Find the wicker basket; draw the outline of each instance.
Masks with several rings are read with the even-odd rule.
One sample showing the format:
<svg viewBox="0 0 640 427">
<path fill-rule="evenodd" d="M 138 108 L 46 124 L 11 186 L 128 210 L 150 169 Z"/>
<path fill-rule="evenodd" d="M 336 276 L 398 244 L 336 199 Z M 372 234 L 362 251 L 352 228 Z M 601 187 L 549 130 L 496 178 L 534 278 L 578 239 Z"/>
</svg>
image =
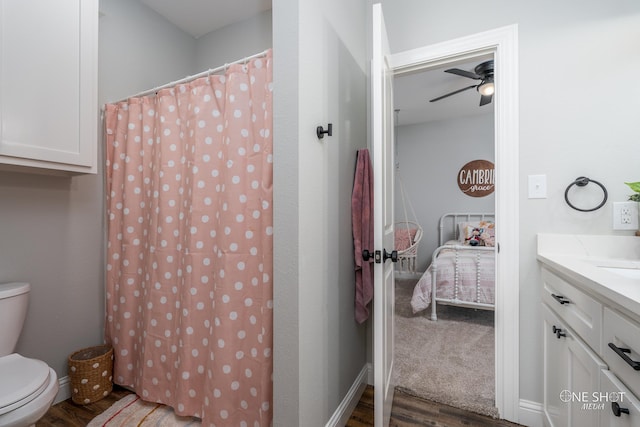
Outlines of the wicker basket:
<svg viewBox="0 0 640 427">
<path fill-rule="evenodd" d="M 112 391 L 113 385 L 112 380 L 113 376 L 113 348 L 108 345 L 100 345 L 79 350 L 71 354 L 68 358 L 69 375 L 72 391 L 72 401 L 78 404 L 87 404 L 95 402 L 105 397 Z"/>
</svg>

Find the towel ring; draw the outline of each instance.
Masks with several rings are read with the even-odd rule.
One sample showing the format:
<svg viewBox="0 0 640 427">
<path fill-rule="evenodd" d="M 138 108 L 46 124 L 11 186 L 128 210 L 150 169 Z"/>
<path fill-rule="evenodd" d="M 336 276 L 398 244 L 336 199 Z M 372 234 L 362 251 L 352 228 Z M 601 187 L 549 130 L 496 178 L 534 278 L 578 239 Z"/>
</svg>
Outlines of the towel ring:
<svg viewBox="0 0 640 427">
<path fill-rule="evenodd" d="M 606 202 L 608 197 L 608 193 L 605 187 L 600 182 L 590 179 L 586 177 L 579 177 L 567 187 L 565 191 L 565 200 L 568 205 L 572 208 L 578 211 L 585 212 L 589 212 L 594 211 L 602 207 Z M 568 195 L 570 188 L 574 185 L 581 187 L 586 186 L 589 182 L 593 182 L 601 188 L 604 194 L 603 200 L 600 204 L 593 208 L 589 209 L 585 209 L 579 208 L 573 205 L 569 200 Z"/>
</svg>

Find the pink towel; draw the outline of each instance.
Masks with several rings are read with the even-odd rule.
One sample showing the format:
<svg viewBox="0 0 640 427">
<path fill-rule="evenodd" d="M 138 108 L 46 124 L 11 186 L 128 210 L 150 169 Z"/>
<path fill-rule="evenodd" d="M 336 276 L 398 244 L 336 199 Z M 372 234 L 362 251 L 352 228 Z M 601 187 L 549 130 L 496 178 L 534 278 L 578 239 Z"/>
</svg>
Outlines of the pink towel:
<svg viewBox="0 0 640 427">
<path fill-rule="evenodd" d="M 357 151 L 357 159 L 352 198 L 352 224 L 354 244 L 355 268 L 356 284 L 355 289 L 355 318 L 358 323 L 362 323 L 368 319 L 369 313 L 367 306 L 373 298 L 373 263 L 363 260 L 362 251 L 366 249 L 373 253 L 374 249 L 373 220 L 373 179 L 371 163 L 368 149 L 362 149 Z"/>
</svg>

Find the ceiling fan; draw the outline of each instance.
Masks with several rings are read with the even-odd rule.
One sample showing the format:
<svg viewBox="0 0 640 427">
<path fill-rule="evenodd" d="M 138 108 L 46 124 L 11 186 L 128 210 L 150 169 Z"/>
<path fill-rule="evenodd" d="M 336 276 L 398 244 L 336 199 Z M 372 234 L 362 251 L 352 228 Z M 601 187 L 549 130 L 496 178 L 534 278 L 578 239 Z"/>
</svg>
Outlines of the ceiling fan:
<svg viewBox="0 0 640 427">
<path fill-rule="evenodd" d="M 488 104 L 492 101 L 492 98 L 495 91 L 494 80 L 494 60 L 489 60 L 479 64 L 474 68 L 474 72 L 471 72 L 456 68 L 448 69 L 445 72 L 481 81 L 476 85 L 472 85 L 430 100 L 430 102 L 434 102 L 456 94 L 472 88 L 475 88 L 481 94 L 480 105 L 481 106 Z"/>
</svg>

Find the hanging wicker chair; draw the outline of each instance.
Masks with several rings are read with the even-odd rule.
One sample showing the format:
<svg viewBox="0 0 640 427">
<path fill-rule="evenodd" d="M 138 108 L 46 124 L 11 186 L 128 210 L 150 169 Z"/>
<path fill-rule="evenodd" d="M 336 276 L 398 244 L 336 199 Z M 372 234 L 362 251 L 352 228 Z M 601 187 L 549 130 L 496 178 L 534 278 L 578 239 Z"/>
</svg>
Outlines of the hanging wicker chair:
<svg viewBox="0 0 640 427">
<path fill-rule="evenodd" d="M 402 199 L 404 215 L 405 220 L 400 222 L 395 222 L 394 238 L 395 236 L 395 248 L 398 253 L 398 261 L 396 264 L 396 269 L 398 273 L 405 273 L 416 274 L 416 263 L 419 244 L 423 236 L 423 229 L 417 222 L 415 212 L 411 203 L 405 196 L 405 192 L 404 185 L 401 179 L 397 177 L 400 187 L 400 191 Z M 407 215 L 406 203 L 408 202 L 414 221 L 409 221 Z"/>
<path fill-rule="evenodd" d="M 402 180 L 399 175 L 399 163 L 396 163 L 396 178 L 399 184 L 400 191 L 404 215 L 404 221 L 395 223 L 394 238 L 395 236 L 395 248 L 398 254 L 398 260 L 396 264 L 396 272 L 400 275 L 405 275 L 414 276 L 419 274 L 416 270 L 416 263 L 419 244 L 423 236 L 423 229 L 419 224 L 414 210 L 410 200 L 406 196 L 406 191 Z M 398 120 L 400 110 L 395 110 L 395 125 L 394 130 L 396 143 L 398 140 Z M 413 218 L 413 220 L 409 221 L 407 214 L 407 201 Z"/>
<path fill-rule="evenodd" d="M 419 244 L 423 234 L 423 231 L 419 224 L 413 221 L 395 222 L 395 246 L 398 253 L 398 261 L 396 265 L 398 271 L 401 272 L 416 273 L 416 262 Z"/>
</svg>

